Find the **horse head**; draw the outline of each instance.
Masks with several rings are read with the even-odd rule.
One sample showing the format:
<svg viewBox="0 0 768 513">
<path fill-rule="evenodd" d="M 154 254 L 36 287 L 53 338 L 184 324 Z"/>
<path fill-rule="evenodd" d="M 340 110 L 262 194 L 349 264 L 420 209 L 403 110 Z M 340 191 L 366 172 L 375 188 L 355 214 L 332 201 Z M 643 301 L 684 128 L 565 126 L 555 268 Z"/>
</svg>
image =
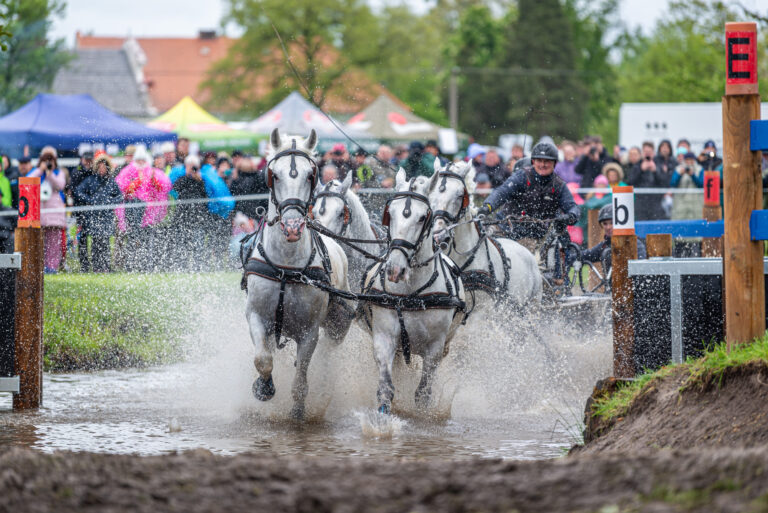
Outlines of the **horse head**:
<svg viewBox="0 0 768 513">
<path fill-rule="evenodd" d="M 318 171 L 315 159 L 315 150 L 318 141 L 316 131 L 312 130 L 306 139 L 296 136 L 281 137 L 276 127 L 270 137 L 270 143 L 267 155 L 267 183 L 270 190 L 270 226 L 279 221 L 279 227 L 288 242 L 295 242 L 299 240 L 306 225 L 306 219 L 313 190 L 316 184 Z"/>
<path fill-rule="evenodd" d="M 315 200 L 312 211 L 314 219 L 320 224 L 330 231 L 338 235 L 343 236 L 351 222 L 351 214 L 350 207 L 346 199 L 346 195 L 352 183 L 352 176 L 353 172 L 349 171 L 343 182 L 337 180 L 333 180 L 324 185 L 322 189 L 315 195 Z"/>
<path fill-rule="evenodd" d="M 448 227 L 457 223 L 463 218 L 470 208 L 471 185 L 467 185 L 467 178 L 471 180 L 474 173 L 472 164 L 468 162 L 449 163 L 443 168 L 437 158 L 435 160 L 433 177 L 437 177 L 439 183 L 437 187 L 433 188 L 429 195 L 430 205 L 434 212 L 433 221 L 433 234 L 435 242 L 442 245 L 450 243 L 452 235 Z"/>
<path fill-rule="evenodd" d="M 430 206 L 428 196 L 438 182 L 436 173 L 432 178 L 417 177 L 407 181 L 404 169 L 400 168 L 396 176 L 396 193 L 388 200 L 383 217 L 383 224 L 388 226 L 390 243 L 384 267 L 389 281 L 397 282 L 408 279 L 417 255 L 426 251 L 431 255 L 433 251 L 431 243 L 424 245 L 424 241 L 430 234 L 432 219 L 432 210 Z"/>
</svg>

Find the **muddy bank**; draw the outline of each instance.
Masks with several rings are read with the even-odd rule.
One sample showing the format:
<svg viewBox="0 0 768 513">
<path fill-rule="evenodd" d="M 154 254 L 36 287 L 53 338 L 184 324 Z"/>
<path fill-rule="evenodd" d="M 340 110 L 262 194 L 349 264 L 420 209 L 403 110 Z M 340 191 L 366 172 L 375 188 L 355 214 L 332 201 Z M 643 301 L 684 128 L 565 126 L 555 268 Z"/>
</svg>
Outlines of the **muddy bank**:
<svg viewBox="0 0 768 513">
<path fill-rule="evenodd" d="M 574 453 L 599 454 L 608 451 L 631 451 L 666 448 L 680 449 L 699 448 L 768 446 L 768 365 L 764 362 L 753 362 L 749 364 L 725 368 L 721 375 L 692 380 L 688 369 L 681 367 L 662 379 L 651 381 L 629 405 L 625 413 L 606 419 L 594 415 L 592 405 L 588 403 L 585 413 L 585 446 L 573 449 Z M 613 393 L 616 384 L 606 379 L 602 384 L 604 393 Z"/>
<path fill-rule="evenodd" d="M 176 455 L 148 457 L 68 453 L 43 454 L 21 448 L 0 452 L 0 511 L 185 511 L 189 512 L 224 511 L 345 512 L 457 511 L 582 512 L 608 511 L 764 511 L 768 504 L 766 477 L 768 470 L 768 448 L 745 450 L 718 450 L 690 452 L 656 451 L 628 457 L 617 454 L 532 462 L 485 460 L 430 462 L 344 458 L 278 457 L 253 454 L 220 457 L 201 450 Z"/>
</svg>

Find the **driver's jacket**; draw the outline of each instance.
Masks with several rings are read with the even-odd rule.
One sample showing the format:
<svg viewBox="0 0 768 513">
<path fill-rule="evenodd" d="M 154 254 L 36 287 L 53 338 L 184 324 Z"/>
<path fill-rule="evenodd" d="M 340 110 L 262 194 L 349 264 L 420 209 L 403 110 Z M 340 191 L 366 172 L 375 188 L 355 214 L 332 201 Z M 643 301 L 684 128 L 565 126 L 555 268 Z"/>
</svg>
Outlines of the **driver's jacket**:
<svg viewBox="0 0 768 513">
<path fill-rule="evenodd" d="M 503 212 L 520 216 L 526 216 L 538 219 L 554 219 L 562 212 L 568 215 L 567 225 L 572 225 L 577 222 L 581 214 L 580 208 L 575 202 L 571 193 L 563 180 L 554 173 L 548 176 L 541 176 L 531 167 L 525 167 L 516 172 L 490 194 L 486 201 L 495 211 L 504 206 Z M 517 223 L 513 221 L 510 225 L 512 238 L 530 238 L 539 239 L 545 236 L 548 228 L 547 224 L 525 222 Z"/>
</svg>

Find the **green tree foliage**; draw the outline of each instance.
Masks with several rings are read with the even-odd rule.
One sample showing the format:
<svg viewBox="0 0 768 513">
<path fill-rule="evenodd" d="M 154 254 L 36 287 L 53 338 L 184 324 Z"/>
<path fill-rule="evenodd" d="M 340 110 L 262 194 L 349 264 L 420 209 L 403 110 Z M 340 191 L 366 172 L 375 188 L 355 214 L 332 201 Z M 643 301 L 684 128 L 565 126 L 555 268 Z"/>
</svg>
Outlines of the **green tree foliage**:
<svg viewBox="0 0 768 513">
<path fill-rule="evenodd" d="M 0 52 L 0 114 L 4 114 L 18 108 L 27 102 L 39 92 L 49 90 L 56 74 L 71 58 L 65 50 L 63 40 L 49 41 L 48 36 L 53 17 L 61 15 L 64 9 L 64 3 L 58 0 L 0 0 L 0 10 L 5 18 L 3 30 L 13 35 L 6 35 L 7 48 Z"/>
<path fill-rule="evenodd" d="M 500 65 L 510 71 L 510 75 L 497 82 L 501 87 L 495 96 L 506 107 L 493 122 L 487 133 L 495 136 L 501 133 L 520 133 L 524 131 L 537 137 L 546 134 L 556 137 L 576 137 L 582 133 L 587 107 L 587 90 L 575 65 L 577 57 L 572 28 L 559 0 L 520 0 L 518 4 L 519 16 L 506 33 L 510 35 Z M 519 70 L 519 74 L 511 74 L 514 70 Z"/>
<path fill-rule="evenodd" d="M 376 59 L 377 21 L 368 6 L 361 0 L 295 0 L 289 3 L 282 0 L 229 0 L 229 14 L 224 21 L 235 23 L 244 29 L 244 34 L 232 47 L 226 58 L 215 64 L 202 87 L 211 90 L 212 99 L 209 103 L 213 108 L 234 105 L 242 108 L 243 112 L 257 113 L 285 96 L 288 91 L 308 89 L 315 102 L 322 106 L 330 89 L 350 66 L 362 66 Z M 288 65 L 282 49 L 281 40 L 298 75 L 298 80 Z"/>
<path fill-rule="evenodd" d="M 0 23 L 0 50 L 5 51 L 8 49 L 8 38 L 13 35 L 7 31 L 7 14 L 4 7 L 0 13 L 0 21 L 3 23 Z"/>
</svg>

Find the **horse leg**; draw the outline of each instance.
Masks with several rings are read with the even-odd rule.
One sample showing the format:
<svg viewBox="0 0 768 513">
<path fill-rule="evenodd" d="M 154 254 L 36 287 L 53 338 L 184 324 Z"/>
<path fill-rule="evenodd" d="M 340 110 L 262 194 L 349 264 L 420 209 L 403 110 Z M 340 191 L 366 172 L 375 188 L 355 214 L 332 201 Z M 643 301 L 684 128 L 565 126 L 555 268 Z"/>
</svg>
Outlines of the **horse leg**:
<svg viewBox="0 0 768 513">
<path fill-rule="evenodd" d="M 422 373 L 422 377 L 419 384 L 416 389 L 415 394 L 415 401 L 417 408 L 426 409 L 429 404 L 431 396 L 431 390 L 435 372 L 442 358 L 445 345 L 445 339 L 441 341 L 436 341 L 428 347 L 423 358 Z"/>
<path fill-rule="evenodd" d="M 275 387 L 272 379 L 273 359 L 271 346 L 268 342 L 265 328 L 259 316 L 254 312 L 249 312 L 247 316 L 251 338 L 256 352 L 254 359 L 254 364 L 260 376 L 253 382 L 252 391 L 255 398 L 261 401 L 266 401 L 271 399 L 275 393 Z"/>
<path fill-rule="evenodd" d="M 310 362 L 318 341 L 318 332 L 316 328 L 311 335 L 303 338 L 297 345 L 296 372 L 292 388 L 292 396 L 294 400 L 294 405 L 291 411 L 291 417 L 298 420 L 304 418 L 305 408 L 305 400 L 308 390 L 307 373 Z"/>
<path fill-rule="evenodd" d="M 394 338 L 393 334 L 376 331 L 373 336 L 374 348 L 374 357 L 379 369 L 380 377 L 377 391 L 378 411 L 385 414 L 389 414 L 391 410 L 391 405 L 394 395 L 394 386 L 392 380 L 392 372 L 395 350 Z"/>
</svg>

